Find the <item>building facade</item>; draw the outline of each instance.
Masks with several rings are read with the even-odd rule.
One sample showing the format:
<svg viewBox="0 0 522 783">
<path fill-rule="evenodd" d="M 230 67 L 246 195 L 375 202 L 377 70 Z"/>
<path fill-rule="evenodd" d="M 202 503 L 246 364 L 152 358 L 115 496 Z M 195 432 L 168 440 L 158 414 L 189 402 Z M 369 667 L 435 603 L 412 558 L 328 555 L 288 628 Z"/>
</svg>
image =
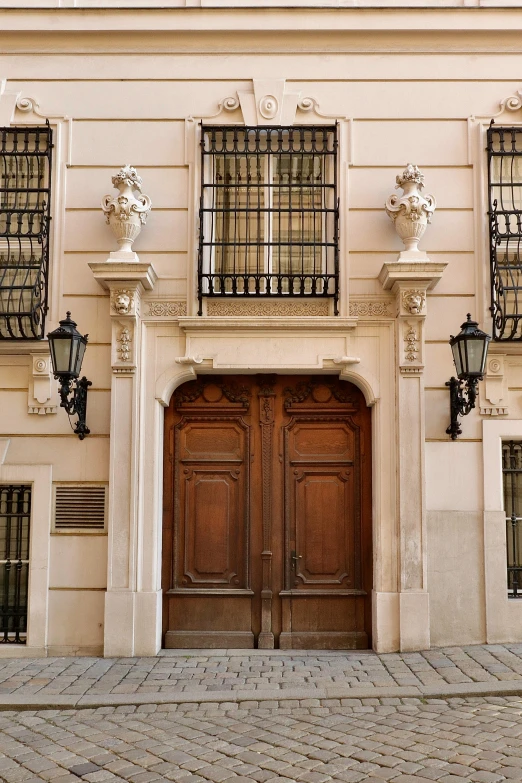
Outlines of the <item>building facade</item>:
<svg viewBox="0 0 522 783">
<path fill-rule="evenodd" d="M 520 69 L 521 3 L 495 0 L 393 1 L 293 0 L 118 0 L 0 0 L 0 513 L 2 592 L 0 655 L 154 655 L 161 647 L 368 648 L 382 652 L 444 645 L 522 641 L 522 601 L 518 599 L 522 460 L 522 258 L 522 73 Z M 68 313 L 89 338 L 81 372 L 90 380 L 86 418 L 90 433 L 80 440 L 61 406 L 46 336 Z M 492 338 L 476 405 L 461 421 L 462 435 L 451 440 L 448 381 L 455 372 L 448 342 L 469 313 Z"/>
</svg>

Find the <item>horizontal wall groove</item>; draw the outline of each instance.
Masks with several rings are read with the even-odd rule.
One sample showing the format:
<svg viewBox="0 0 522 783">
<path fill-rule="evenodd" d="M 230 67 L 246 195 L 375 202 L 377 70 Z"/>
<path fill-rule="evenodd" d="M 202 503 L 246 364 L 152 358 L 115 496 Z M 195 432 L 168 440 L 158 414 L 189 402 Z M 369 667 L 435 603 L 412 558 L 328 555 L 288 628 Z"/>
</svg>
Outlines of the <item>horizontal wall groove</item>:
<svg viewBox="0 0 522 783">
<path fill-rule="evenodd" d="M 121 168 L 121 163 L 115 163 L 110 165 L 104 164 L 75 164 L 71 163 L 66 166 L 67 170 L 74 169 L 85 169 L 91 171 L 99 169 L 104 169 L 104 170 L 116 168 Z M 155 169 L 165 170 L 176 169 L 183 169 L 188 170 L 188 165 L 180 164 L 167 164 L 163 165 L 149 164 L 140 165 L 140 170 Z"/>
<path fill-rule="evenodd" d="M 83 592 L 87 591 L 94 592 L 106 592 L 108 587 L 73 587 L 53 586 L 49 586 L 49 591 L 66 591 Z M 87 535 L 91 537 L 98 535 L 99 536 L 105 536 L 108 534 L 99 534 L 93 533 L 85 534 L 79 533 L 80 536 Z M 50 536 L 56 536 L 69 535 L 66 533 L 61 532 L 57 533 L 53 532 Z M 74 534 L 68 534 L 71 535 L 76 535 Z"/>
<path fill-rule="evenodd" d="M 56 434 L 44 433 L 2 433 L 2 437 L 11 438 L 33 438 L 38 439 L 42 438 L 67 439 L 78 439 L 78 435 L 73 432 L 69 433 L 60 433 Z M 88 437 L 90 439 L 109 439 L 110 435 L 109 433 L 105 434 L 97 434 L 91 432 Z"/>
<path fill-rule="evenodd" d="M 446 212 L 469 212 L 473 213 L 475 211 L 473 207 L 443 207 L 437 206 L 437 213 Z M 381 206 L 369 207 L 355 207 L 348 205 L 349 212 L 384 212 L 384 210 Z M 180 211 L 183 211 L 180 207 Z"/>
<path fill-rule="evenodd" d="M 101 207 L 66 207 L 64 212 L 80 212 L 101 213 Z M 153 212 L 188 212 L 188 207 L 153 207 Z M 463 209 L 459 211 L 469 211 L 464 209 Z M 140 171 L 142 168 L 140 166 Z"/>
</svg>

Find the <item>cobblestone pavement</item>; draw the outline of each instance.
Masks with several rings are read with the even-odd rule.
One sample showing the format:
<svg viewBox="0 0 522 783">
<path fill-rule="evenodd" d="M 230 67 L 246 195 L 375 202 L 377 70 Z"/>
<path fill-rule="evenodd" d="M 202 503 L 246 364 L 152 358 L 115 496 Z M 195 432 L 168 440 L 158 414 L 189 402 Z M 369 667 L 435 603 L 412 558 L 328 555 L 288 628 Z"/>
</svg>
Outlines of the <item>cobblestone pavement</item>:
<svg viewBox="0 0 522 783">
<path fill-rule="evenodd" d="M 433 700 L 387 698 L 320 702 L 314 699 L 294 702 L 244 703 L 241 708 L 231 703 L 127 706 L 61 711 L 4 712 L 0 714 L 0 780 L 9 783 L 96 781 L 128 781 L 142 783 L 165 780 L 186 783 L 259 781 L 263 783 L 325 783 L 332 781 L 379 783 L 410 783 L 422 781 L 494 783 L 522 779 L 522 697 Z"/>
<path fill-rule="evenodd" d="M 225 699 L 240 692 L 244 698 L 265 693 L 285 693 L 287 698 L 301 698 L 303 689 L 308 693 L 326 696 L 337 695 L 336 690 L 380 689 L 383 696 L 388 688 L 413 686 L 419 693 L 453 695 L 450 686 L 480 683 L 486 687 L 502 684 L 522 687 L 522 645 L 510 644 L 437 649 L 417 653 L 376 655 L 370 652 L 228 651 L 166 651 L 157 657 L 116 659 L 80 658 L 0 659 L 0 699 L 6 704 L 6 696 L 27 697 L 86 696 L 90 697 L 147 695 L 190 700 L 219 698 Z M 417 695 L 412 692 L 399 695 Z"/>
</svg>

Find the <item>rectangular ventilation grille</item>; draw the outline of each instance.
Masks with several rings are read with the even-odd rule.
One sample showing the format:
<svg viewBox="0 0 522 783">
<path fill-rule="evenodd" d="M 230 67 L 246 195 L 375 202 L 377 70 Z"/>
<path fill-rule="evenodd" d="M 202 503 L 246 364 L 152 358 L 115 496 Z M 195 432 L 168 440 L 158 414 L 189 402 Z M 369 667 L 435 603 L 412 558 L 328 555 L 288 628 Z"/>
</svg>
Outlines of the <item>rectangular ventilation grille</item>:
<svg viewBox="0 0 522 783">
<path fill-rule="evenodd" d="M 106 486 L 80 486 L 62 485 L 55 488 L 55 530 L 60 531 L 71 529 L 94 530 L 104 530 L 105 526 L 106 496 Z"/>
</svg>

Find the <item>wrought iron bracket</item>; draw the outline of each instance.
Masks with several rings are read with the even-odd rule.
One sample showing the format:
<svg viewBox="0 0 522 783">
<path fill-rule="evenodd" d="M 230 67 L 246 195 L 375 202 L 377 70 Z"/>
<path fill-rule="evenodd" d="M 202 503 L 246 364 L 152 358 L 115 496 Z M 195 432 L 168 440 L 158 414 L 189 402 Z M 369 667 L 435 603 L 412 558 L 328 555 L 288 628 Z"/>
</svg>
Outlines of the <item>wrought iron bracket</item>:
<svg viewBox="0 0 522 783">
<path fill-rule="evenodd" d="M 446 434 L 450 435 L 452 440 L 456 440 L 462 432 L 458 417 L 468 415 L 475 406 L 477 397 L 478 385 L 479 378 L 471 378 L 466 381 L 462 381 L 452 376 L 450 380 L 445 385 L 450 389 L 450 424 L 446 430 Z"/>
<path fill-rule="evenodd" d="M 87 396 L 88 387 L 93 384 L 85 376 L 75 382 L 74 388 L 70 379 L 66 380 L 55 375 L 55 378 L 60 381 L 60 386 L 59 393 L 61 402 L 59 406 L 64 408 L 69 416 L 78 415 L 78 420 L 74 429 L 74 433 L 82 440 L 91 432 L 86 424 Z"/>
</svg>

